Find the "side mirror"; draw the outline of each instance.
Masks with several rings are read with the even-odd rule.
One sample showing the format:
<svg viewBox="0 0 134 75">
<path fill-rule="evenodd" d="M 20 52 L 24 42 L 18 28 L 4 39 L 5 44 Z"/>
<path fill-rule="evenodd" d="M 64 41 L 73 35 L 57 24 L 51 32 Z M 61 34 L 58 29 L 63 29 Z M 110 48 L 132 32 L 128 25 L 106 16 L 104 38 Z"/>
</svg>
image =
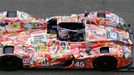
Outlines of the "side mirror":
<svg viewBox="0 0 134 75">
<path fill-rule="evenodd" d="M 131 27 L 131 25 L 129 24 L 126 25 L 129 27 Z"/>
<path fill-rule="evenodd" d="M 88 11 L 84 11 L 84 17 L 87 17 L 89 13 Z"/>
<path fill-rule="evenodd" d="M 53 34 L 57 34 L 57 19 L 55 18 L 50 19 L 47 23 L 47 33 Z"/>
</svg>

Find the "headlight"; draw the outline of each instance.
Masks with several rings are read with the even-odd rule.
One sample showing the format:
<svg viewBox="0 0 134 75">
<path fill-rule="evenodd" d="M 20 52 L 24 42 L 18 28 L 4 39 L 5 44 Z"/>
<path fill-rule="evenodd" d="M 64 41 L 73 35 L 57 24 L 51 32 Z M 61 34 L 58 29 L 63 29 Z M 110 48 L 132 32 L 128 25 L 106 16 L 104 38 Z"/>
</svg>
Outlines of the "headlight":
<svg viewBox="0 0 134 75">
<path fill-rule="evenodd" d="M 122 46 L 123 55 L 125 59 L 132 59 L 132 53 L 131 48 L 130 50 L 128 46 Z"/>
<path fill-rule="evenodd" d="M 9 54 L 14 53 L 14 46 L 5 46 L 3 49 L 3 53 L 5 54 Z"/>
</svg>

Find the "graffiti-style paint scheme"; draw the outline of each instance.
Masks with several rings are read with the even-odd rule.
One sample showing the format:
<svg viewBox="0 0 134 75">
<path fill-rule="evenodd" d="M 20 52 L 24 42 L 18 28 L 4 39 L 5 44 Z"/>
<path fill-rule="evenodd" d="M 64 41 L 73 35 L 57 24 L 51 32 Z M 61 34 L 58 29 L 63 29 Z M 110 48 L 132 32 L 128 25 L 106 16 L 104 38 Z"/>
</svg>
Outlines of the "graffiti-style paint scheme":
<svg viewBox="0 0 134 75">
<path fill-rule="evenodd" d="M 105 11 L 102 13 L 103 17 L 97 17 L 97 13 L 101 11 L 99 11 L 89 12 L 85 17 L 85 14 L 74 14 L 70 16 L 56 16 L 49 18 L 48 17 L 45 21 L 42 19 L 37 19 L 33 17 L 26 13 L 19 11 L 17 11 L 17 16 L 12 18 L 13 17 L 7 18 L 9 17 L 6 17 L 7 12 L 4 12 L 0 13 L 0 37 L 1 35 L 0 42 L 0 56 L 1 58 L 5 56 L 14 56 L 22 60 L 23 66 L 23 67 L 34 68 L 60 67 L 63 68 L 96 68 L 97 63 L 95 63 L 97 58 L 105 56 L 105 57 L 109 56 L 117 60 L 115 67 L 120 68 L 125 66 L 131 63 L 132 59 L 132 53 L 131 55 L 132 45 L 132 41 L 130 40 L 129 33 L 127 30 L 119 28 L 117 26 L 125 24 L 125 22 L 119 17 L 111 12 Z M 74 24 L 82 25 L 83 29 L 79 28 L 75 30 L 72 25 L 69 29 L 62 27 L 62 30 L 56 28 L 59 32 L 56 34 L 52 34 L 47 32 L 47 23 L 51 18 L 56 18 L 57 22 L 57 28 L 59 24 L 64 22 L 64 24 L 73 23 L 74 21 Z M 13 46 L 14 49 L 13 52 L 10 52 L 10 48 L 9 47 Z M 5 52 L 6 49 L 8 53 L 3 53 Z M 82 40 L 78 40 L 82 38 L 85 38 Z M 78 39 L 77 41 L 71 39 Z M 107 59 L 111 61 L 110 57 Z M 77 36 L 82 36 L 80 37 L 75 37 Z M 105 16 L 104 18 L 104 13 L 105 12 Z M 65 30 L 67 31 L 69 32 L 65 32 Z M 113 66 L 115 65 L 110 64 Z M 70 40 L 65 40 L 68 39 Z"/>
</svg>

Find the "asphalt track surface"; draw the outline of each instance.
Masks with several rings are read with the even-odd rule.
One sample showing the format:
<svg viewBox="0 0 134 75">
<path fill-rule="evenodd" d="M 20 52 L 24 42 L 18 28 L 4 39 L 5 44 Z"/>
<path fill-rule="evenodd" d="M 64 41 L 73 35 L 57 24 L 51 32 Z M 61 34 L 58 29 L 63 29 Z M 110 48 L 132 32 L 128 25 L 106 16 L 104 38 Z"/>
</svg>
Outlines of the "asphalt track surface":
<svg viewBox="0 0 134 75">
<path fill-rule="evenodd" d="M 126 20 L 126 22 L 130 23 L 132 28 L 134 29 L 134 8 L 134 0 L 0 0 L 0 12 L 8 10 L 18 10 L 26 12 L 38 18 L 40 17 L 45 19 L 47 17 L 58 15 L 69 15 L 75 13 L 80 14 L 78 13 L 83 13 L 85 11 L 102 10 L 107 10 L 113 12 L 122 17 Z M 7 71 L 0 71 L 0 75 L 133 75 L 134 73 L 132 72 L 101 72 L 97 71 L 81 70 L 72 70 L 74 69 L 69 70 L 53 69 L 23 69 L 25 70 L 15 71 L 11 71 L 13 72 Z"/>
</svg>

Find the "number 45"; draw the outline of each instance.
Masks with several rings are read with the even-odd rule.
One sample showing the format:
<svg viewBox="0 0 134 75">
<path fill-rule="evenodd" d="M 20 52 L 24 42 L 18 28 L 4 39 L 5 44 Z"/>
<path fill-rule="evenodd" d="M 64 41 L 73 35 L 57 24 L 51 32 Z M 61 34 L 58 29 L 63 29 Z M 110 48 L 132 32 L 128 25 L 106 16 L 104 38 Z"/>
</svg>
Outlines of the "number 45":
<svg viewBox="0 0 134 75">
<path fill-rule="evenodd" d="M 85 66 L 84 62 L 76 62 L 75 65 L 76 67 L 80 67 L 81 68 L 85 67 Z"/>
</svg>

